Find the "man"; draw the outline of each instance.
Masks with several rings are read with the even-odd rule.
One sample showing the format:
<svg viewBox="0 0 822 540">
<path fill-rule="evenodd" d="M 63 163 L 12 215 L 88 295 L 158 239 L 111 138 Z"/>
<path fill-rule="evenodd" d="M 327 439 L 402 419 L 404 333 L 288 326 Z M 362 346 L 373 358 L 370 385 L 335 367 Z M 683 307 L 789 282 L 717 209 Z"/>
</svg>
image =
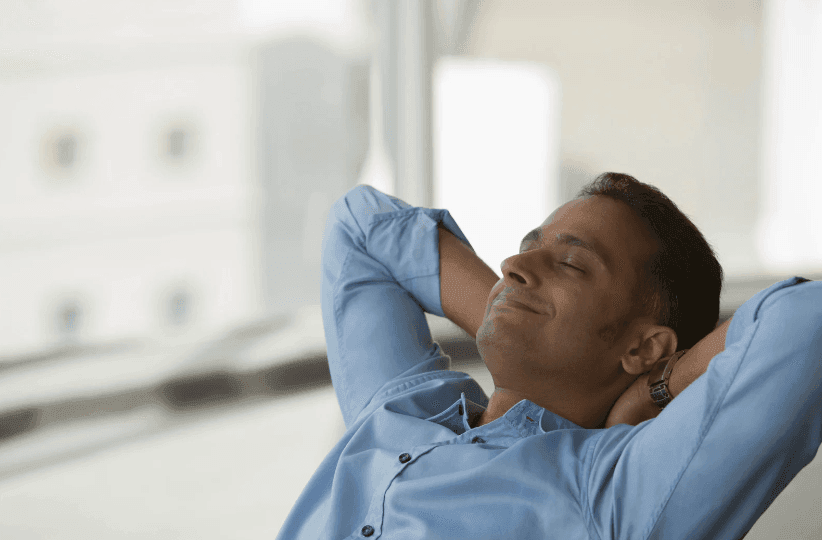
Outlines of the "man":
<svg viewBox="0 0 822 540">
<path fill-rule="evenodd" d="M 307 485 L 283 527 L 278 538 L 445 538 L 626 538 L 740 538 L 793 477 L 813 458 L 822 440 L 822 307 L 822 286 L 793 277 L 760 292 L 742 306 L 728 322 L 716 327 L 722 271 L 710 248 L 694 225 L 659 191 L 628 176 L 608 173 L 596 180 L 524 238 L 518 253 L 502 262 L 502 280 L 476 256 L 448 211 L 413 207 L 367 186 L 356 186 L 333 206 L 324 237 L 322 298 L 330 371 L 347 430 Z M 432 339 L 423 312 L 446 316 L 474 337 L 496 388 L 490 399 L 466 374 L 449 371 L 450 360 Z"/>
</svg>

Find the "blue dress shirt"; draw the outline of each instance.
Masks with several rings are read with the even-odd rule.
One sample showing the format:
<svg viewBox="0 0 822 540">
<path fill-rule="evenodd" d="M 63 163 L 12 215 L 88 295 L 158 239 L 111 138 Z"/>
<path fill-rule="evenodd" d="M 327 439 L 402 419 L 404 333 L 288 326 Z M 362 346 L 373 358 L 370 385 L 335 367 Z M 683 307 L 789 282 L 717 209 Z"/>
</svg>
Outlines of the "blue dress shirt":
<svg viewBox="0 0 822 540">
<path fill-rule="evenodd" d="M 582 539 L 737 539 L 749 529 L 792 478 L 812 460 L 822 440 L 822 283 L 792 277 L 759 292 L 737 311 L 727 333 L 726 349 L 712 360 L 706 372 L 672 401 L 658 417 L 635 426 L 622 424 L 606 429 L 585 429 L 529 401 L 523 400 L 494 422 L 470 428 L 489 402 L 479 385 L 464 373 L 449 371 L 450 359 L 432 338 L 423 312 L 444 316 L 441 306 L 437 223 L 471 245 L 447 210 L 417 208 L 362 184 L 351 189 L 332 206 L 323 241 L 322 310 L 331 376 L 348 431 L 320 465 L 297 501 L 277 537 L 283 540 L 314 539 Z"/>
</svg>

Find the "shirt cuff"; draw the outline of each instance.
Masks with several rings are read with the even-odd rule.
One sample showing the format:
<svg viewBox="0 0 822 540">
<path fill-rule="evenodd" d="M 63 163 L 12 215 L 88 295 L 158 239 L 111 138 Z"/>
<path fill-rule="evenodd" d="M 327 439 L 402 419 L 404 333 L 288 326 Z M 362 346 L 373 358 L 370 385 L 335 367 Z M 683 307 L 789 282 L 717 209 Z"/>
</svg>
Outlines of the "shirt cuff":
<svg viewBox="0 0 822 540">
<path fill-rule="evenodd" d="M 401 210 L 374 215 L 369 218 L 366 236 L 366 250 L 368 254 L 386 266 L 400 285 L 410 293 L 425 311 L 441 317 L 445 316 L 442 309 L 440 292 L 439 243 L 439 235 L 437 225 L 440 223 L 470 248 L 470 243 L 447 210 L 411 207 Z"/>
</svg>

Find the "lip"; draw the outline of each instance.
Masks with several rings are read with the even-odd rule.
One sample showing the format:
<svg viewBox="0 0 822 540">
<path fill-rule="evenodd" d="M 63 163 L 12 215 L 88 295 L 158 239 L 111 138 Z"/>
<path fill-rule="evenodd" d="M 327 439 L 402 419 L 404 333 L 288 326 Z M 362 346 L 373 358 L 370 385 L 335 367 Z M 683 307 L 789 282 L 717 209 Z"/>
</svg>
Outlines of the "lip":
<svg viewBox="0 0 822 540">
<path fill-rule="evenodd" d="M 519 301 L 512 299 L 506 299 L 506 302 L 522 308 L 523 309 L 532 312 L 536 314 L 540 314 L 538 312 L 529 306 Z"/>
<path fill-rule="evenodd" d="M 537 314 L 542 314 L 535 310 L 527 304 L 521 301 L 514 298 L 506 297 L 500 301 L 495 303 L 498 305 L 500 304 L 505 305 L 523 310 Z"/>
</svg>

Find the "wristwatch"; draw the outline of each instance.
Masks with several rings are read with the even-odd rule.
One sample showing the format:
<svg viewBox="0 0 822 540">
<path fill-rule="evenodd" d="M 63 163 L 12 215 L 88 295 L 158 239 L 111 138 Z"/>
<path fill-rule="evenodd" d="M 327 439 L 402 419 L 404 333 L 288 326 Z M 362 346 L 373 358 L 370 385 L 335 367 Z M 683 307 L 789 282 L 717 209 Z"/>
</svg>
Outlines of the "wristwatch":
<svg viewBox="0 0 822 540">
<path fill-rule="evenodd" d="M 654 366 L 649 374 L 648 383 L 651 397 L 662 411 L 673 399 L 668 388 L 669 379 L 674 365 L 679 358 L 686 353 L 689 349 L 685 349 L 677 352 L 666 361 L 660 361 Z"/>
</svg>

